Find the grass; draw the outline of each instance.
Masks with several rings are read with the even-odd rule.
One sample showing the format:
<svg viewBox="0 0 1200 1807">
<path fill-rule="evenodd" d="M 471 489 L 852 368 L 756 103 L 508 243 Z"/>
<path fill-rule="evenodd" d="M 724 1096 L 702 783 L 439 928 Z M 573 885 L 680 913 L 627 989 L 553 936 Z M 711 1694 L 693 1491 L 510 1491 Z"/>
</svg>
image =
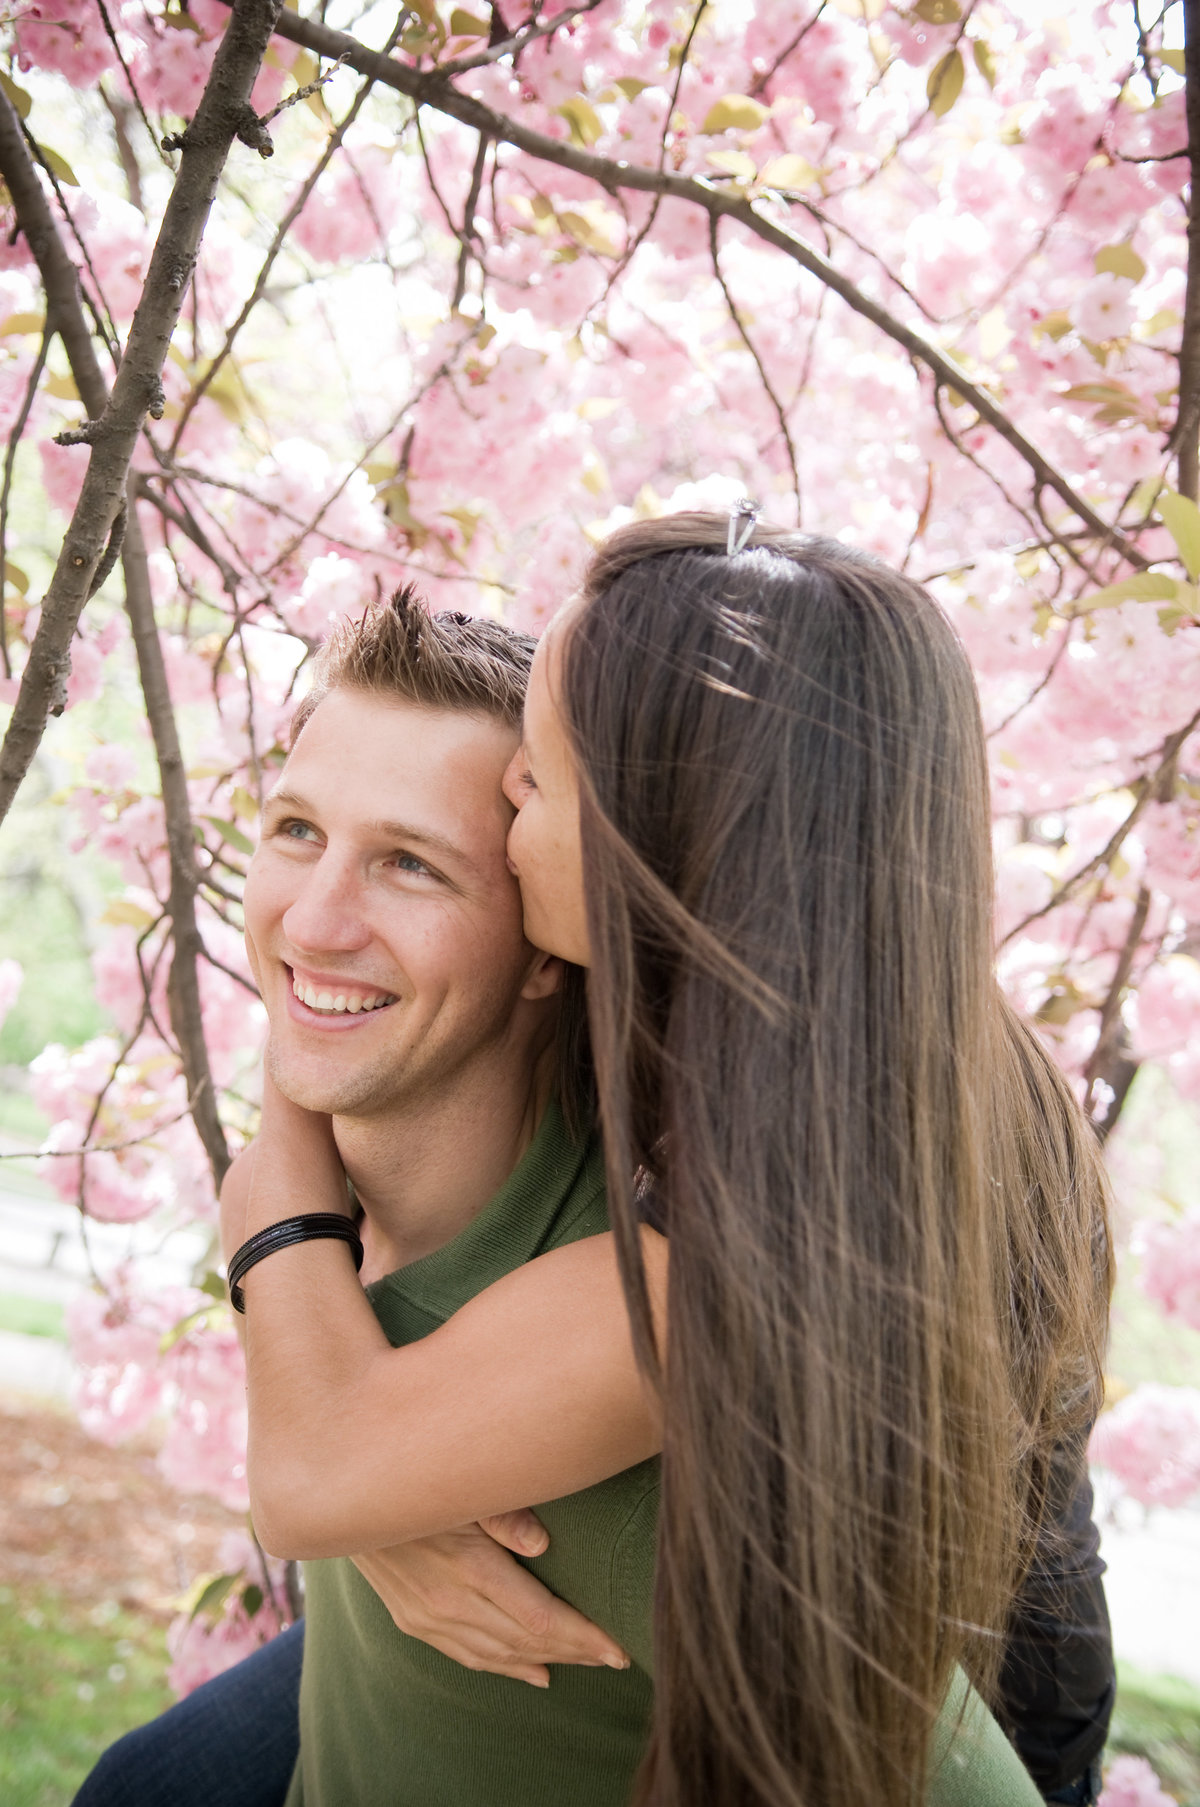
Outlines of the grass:
<svg viewBox="0 0 1200 1807">
<path fill-rule="evenodd" d="M 0 1330 L 65 1341 L 66 1335 L 63 1306 L 58 1302 L 9 1293 L 0 1293 Z"/>
<path fill-rule="evenodd" d="M 1148 1675 L 1125 1663 L 1118 1664 L 1118 1691 L 1107 1755 L 1130 1754 L 1145 1757 L 1153 1766 L 1167 1791 L 1184 1807 L 1200 1807 L 1200 1689 L 1181 1679 L 1166 1676 Z"/>
<path fill-rule="evenodd" d="M 158 1714 L 173 1702 L 165 1681 L 166 1654 L 162 1627 L 107 1602 L 90 1610 L 44 1594 L 27 1598 L 0 1588 L 0 1799 L 9 1807 L 65 1807 L 102 1751 L 118 1736 Z"/>
</svg>

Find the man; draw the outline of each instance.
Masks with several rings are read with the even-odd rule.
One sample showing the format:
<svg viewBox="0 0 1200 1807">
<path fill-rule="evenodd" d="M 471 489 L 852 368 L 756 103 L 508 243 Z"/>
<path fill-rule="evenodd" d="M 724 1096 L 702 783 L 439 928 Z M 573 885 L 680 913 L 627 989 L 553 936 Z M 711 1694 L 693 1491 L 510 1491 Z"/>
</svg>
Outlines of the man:
<svg viewBox="0 0 1200 1807">
<path fill-rule="evenodd" d="M 296 722 L 292 756 L 268 805 L 246 895 L 247 933 L 271 1023 L 267 1082 L 270 1107 L 332 1116 L 338 1157 L 358 1196 L 369 1302 L 343 1287 L 331 1311 L 329 1244 L 277 1252 L 245 1276 L 256 1524 L 268 1548 L 340 1559 L 310 1565 L 299 1759 L 288 1803 L 412 1802 L 413 1807 L 577 1807 L 626 1800 L 644 1738 L 650 1688 L 636 1626 L 648 1622 L 656 1485 L 654 1424 L 596 1427 L 586 1337 L 624 1310 L 611 1268 L 547 1345 L 575 1377 L 550 1428 L 572 1495 L 540 1510 L 553 1539 L 530 1568 L 616 1635 L 609 1638 L 558 1602 L 539 1645 L 520 1633 L 528 1592 L 485 1647 L 425 1631 L 476 1665 L 470 1670 L 394 1625 L 379 1596 L 396 1605 L 396 1573 L 378 1547 L 424 1527 L 403 1520 L 395 1449 L 367 1458 L 385 1418 L 372 1391 L 381 1360 L 332 1385 L 311 1361 L 314 1346 L 336 1352 L 345 1317 L 361 1309 L 386 1344 L 430 1347 L 468 1300 L 531 1256 L 580 1243 L 605 1227 L 599 1149 L 567 1135 L 553 1091 L 561 967 L 523 941 L 519 896 L 504 857 L 509 816 L 499 779 L 516 745 L 531 644 L 487 622 L 427 614 L 405 594 L 334 638 Z M 84 1793 L 79 1800 L 278 1802 L 299 1636 L 293 1634 L 214 1685 L 221 1700 L 183 1702 L 191 1742 L 219 1755 L 221 1784 L 184 1795 L 178 1738 L 173 1789 Z M 432 1421 L 470 1405 L 481 1416 L 464 1439 L 472 1453 L 489 1434 L 511 1443 L 510 1505 L 524 1504 L 519 1465 L 547 1427 L 509 1428 L 512 1399 L 498 1382 L 506 1416 L 444 1390 L 444 1365 L 418 1371 Z M 421 1443 L 419 1422 L 397 1435 L 434 1523 L 439 1484 L 461 1497 Z M 244 1240 L 253 1188 L 243 1161 L 222 1199 L 226 1254 Z M 290 1201 L 265 1220 L 308 1209 L 309 1155 L 297 1165 Z M 515 1689 L 509 1675 L 544 1682 L 538 1657 L 564 1660 L 550 1691 Z M 248 1697 L 274 1689 L 256 1736 Z M 290 1156 L 285 1136 L 272 1157 L 276 1183 Z M 271 1737 L 273 1770 L 249 1771 Z M 243 1714 L 237 1733 L 223 1732 L 230 1705 Z M 618 1639 L 643 1659 L 624 1669 Z M 131 1767 L 115 1746 L 108 1776 Z"/>
</svg>

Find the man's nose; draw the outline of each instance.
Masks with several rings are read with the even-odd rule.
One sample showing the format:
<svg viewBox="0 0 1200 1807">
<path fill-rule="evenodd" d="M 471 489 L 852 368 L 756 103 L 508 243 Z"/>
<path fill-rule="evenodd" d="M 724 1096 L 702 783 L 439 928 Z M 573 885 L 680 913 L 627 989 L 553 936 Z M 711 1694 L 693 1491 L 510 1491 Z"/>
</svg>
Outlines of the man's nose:
<svg viewBox="0 0 1200 1807">
<path fill-rule="evenodd" d="M 327 849 L 305 874 L 299 892 L 283 916 L 282 929 L 293 948 L 309 954 L 357 951 L 369 942 L 371 933 L 363 900 L 361 878 L 350 862 L 338 859 Z"/>
</svg>

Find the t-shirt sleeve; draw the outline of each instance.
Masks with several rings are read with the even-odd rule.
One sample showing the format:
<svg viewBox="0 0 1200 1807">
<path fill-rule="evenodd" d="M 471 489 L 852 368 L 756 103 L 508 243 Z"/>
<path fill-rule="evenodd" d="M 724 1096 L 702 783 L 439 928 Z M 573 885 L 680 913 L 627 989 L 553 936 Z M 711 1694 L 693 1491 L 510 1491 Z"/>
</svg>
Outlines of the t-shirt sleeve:
<svg viewBox="0 0 1200 1807">
<path fill-rule="evenodd" d="M 935 1731 L 925 1807 L 1042 1807 L 1042 1796 L 992 1714 L 961 1672 L 957 1670 Z"/>
</svg>

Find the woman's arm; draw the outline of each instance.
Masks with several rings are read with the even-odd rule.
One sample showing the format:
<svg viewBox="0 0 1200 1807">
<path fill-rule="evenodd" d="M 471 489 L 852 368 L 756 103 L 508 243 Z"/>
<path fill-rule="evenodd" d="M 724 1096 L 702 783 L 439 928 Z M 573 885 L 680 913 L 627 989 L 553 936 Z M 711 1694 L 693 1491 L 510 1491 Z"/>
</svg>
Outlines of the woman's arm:
<svg viewBox="0 0 1200 1807">
<path fill-rule="evenodd" d="M 575 1492 L 657 1453 L 662 1441 L 656 1406 L 635 1362 L 612 1238 L 605 1234 L 550 1252 L 493 1284 L 427 1338 L 395 1350 L 389 1345 L 358 1281 L 345 1244 L 313 1240 L 260 1261 L 245 1277 L 245 1343 L 250 1411 L 249 1474 L 254 1524 L 265 1547 L 279 1555 L 309 1557 L 355 1554 L 455 1528 L 476 1519 Z M 345 1179 L 328 1126 L 274 1098 L 253 1161 L 234 1164 L 222 1190 L 225 1237 L 236 1241 L 299 1211 L 347 1210 Z M 665 1308 L 666 1242 L 649 1229 L 644 1234 L 650 1288 L 660 1310 Z"/>
</svg>

